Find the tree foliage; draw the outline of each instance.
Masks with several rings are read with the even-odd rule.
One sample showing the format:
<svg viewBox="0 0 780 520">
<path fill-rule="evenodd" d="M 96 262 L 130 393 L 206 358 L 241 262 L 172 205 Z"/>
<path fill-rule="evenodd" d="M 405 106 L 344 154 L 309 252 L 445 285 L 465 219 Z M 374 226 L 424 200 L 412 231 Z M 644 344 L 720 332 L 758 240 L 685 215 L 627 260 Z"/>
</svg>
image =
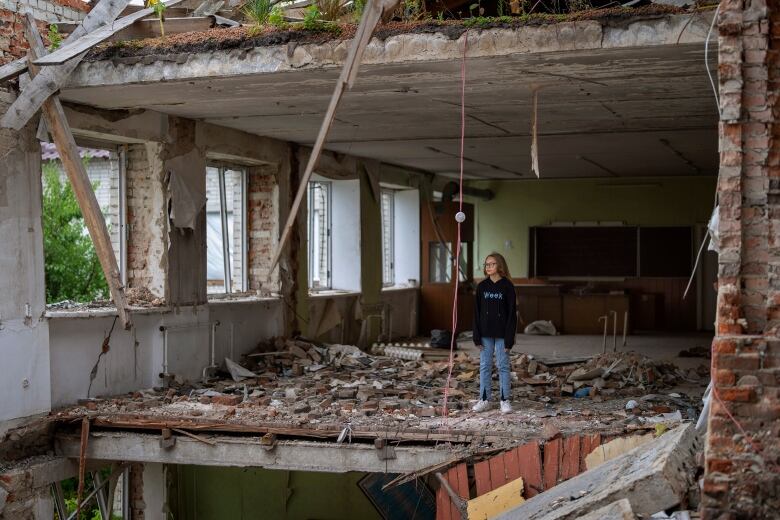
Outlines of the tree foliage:
<svg viewBox="0 0 780 520">
<path fill-rule="evenodd" d="M 65 300 L 86 301 L 108 297 L 109 291 L 94 247 L 86 229 L 84 221 L 74 193 L 69 183 L 62 183 L 56 163 L 49 161 L 43 165 L 43 223 L 46 293 L 47 302 L 51 303 Z"/>
</svg>

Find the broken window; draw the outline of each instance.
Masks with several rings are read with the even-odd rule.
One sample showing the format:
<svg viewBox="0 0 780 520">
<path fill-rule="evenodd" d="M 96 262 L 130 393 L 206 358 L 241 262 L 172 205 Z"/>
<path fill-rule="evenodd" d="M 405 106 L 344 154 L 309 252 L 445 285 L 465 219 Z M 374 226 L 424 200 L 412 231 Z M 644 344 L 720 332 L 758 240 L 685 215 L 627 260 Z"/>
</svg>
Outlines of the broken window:
<svg viewBox="0 0 780 520">
<path fill-rule="evenodd" d="M 393 190 L 383 189 L 381 192 L 381 211 L 382 227 L 381 231 L 382 249 L 382 262 L 383 286 L 391 286 L 395 284 L 394 253 L 394 243 L 395 239 L 394 232 L 394 209 L 395 199 Z"/>
<path fill-rule="evenodd" d="M 449 283 L 451 280 L 451 275 L 453 258 L 450 254 L 452 244 L 448 242 L 437 242 L 429 242 L 429 254 L 430 258 L 429 265 L 429 279 L 431 283 Z"/>
<path fill-rule="evenodd" d="M 331 182 L 323 181 L 311 181 L 309 185 L 308 207 L 309 221 L 308 231 L 309 255 L 309 286 L 311 290 L 331 289 L 331 207 L 332 187 Z"/>
<path fill-rule="evenodd" d="M 68 300 L 85 302 L 109 297 L 108 287 L 99 260 L 83 219 L 79 205 L 66 174 L 55 145 L 47 142 L 41 142 L 43 191 L 42 206 L 47 304 Z M 126 280 L 125 175 L 125 153 L 122 147 L 108 146 L 97 148 L 79 147 L 79 152 L 105 220 L 122 279 Z"/>
<path fill-rule="evenodd" d="M 232 293 L 246 291 L 245 268 L 246 236 L 245 231 L 246 185 L 246 174 L 243 168 L 219 165 L 209 165 L 206 170 L 207 220 L 207 293 Z"/>
<path fill-rule="evenodd" d="M 382 190 L 381 203 L 382 227 L 382 263 L 383 283 L 384 287 L 415 287 L 420 279 L 420 234 L 419 191 L 400 186 L 384 186 Z"/>
</svg>

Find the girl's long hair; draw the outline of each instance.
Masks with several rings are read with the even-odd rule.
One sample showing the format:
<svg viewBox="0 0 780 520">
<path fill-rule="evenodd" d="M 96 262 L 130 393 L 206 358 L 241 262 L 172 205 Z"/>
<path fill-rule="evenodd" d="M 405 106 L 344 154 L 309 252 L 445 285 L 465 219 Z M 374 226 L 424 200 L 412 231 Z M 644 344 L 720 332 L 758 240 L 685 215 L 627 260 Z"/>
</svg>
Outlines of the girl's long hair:
<svg viewBox="0 0 780 520">
<path fill-rule="evenodd" d="M 488 258 L 493 258 L 497 265 L 497 270 L 500 275 L 510 280 L 511 282 L 511 277 L 506 260 L 501 254 L 496 252 L 493 252 L 486 256 L 485 262 L 487 262 Z M 486 277 L 488 276 L 485 268 L 483 264 L 483 273 Z"/>
</svg>

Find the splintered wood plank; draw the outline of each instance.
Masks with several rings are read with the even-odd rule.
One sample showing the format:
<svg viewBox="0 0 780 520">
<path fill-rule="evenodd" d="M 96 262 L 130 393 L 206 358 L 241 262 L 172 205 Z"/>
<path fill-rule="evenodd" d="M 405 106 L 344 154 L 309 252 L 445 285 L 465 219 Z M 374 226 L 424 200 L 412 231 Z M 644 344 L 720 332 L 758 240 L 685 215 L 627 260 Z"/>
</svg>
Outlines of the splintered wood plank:
<svg viewBox="0 0 780 520">
<path fill-rule="evenodd" d="M 591 438 L 591 452 L 603 443 L 603 440 L 600 433 L 595 433 Z"/>
<path fill-rule="evenodd" d="M 49 67 L 42 71 L 38 71 L 35 78 L 27 85 L 0 120 L 0 126 L 20 131 L 42 106 L 43 102 L 53 94 L 59 90 L 79 64 L 81 57 L 77 57 L 69 63 L 60 67 Z M 63 47 L 73 44 L 80 38 L 93 31 L 111 24 L 129 2 L 129 0 L 100 0 L 64 42 Z M 46 52 L 36 53 L 37 58 L 45 58 Z M 15 73 L 21 72 L 17 68 L 8 72 Z"/>
<path fill-rule="evenodd" d="M 27 58 L 21 58 L 0 66 L 0 83 L 18 76 L 25 72 L 27 69 Z"/>
<path fill-rule="evenodd" d="M 502 453 L 489 459 L 492 486 L 491 490 L 495 489 L 507 483 L 505 467 L 504 454 Z"/>
<path fill-rule="evenodd" d="M 464 463 L 449 469 L 445 476 L 450 485 L 457 494 L 467 502 L 469 499 L 469 492 L 467 470 L 467 465 Z M 450 518 L 455 519 L 461 519 L 461 514 L 457 507 L 447 495 L 450 507 Z"/>
<path fill-rule="evenodd" d="M 563 445 L 562 462 L 560 475 L 563 480 L 567 480 L 579 474 L 580 458 L 580 439 L 579 435 L 572 435 L 564 439 Z"/>
<path fill-rule="evenodd" d="M 489 462 L 490 461 L 487 460 L 476 463 L 474 466 L 474 470 L 477 496 L 482 496 L 495 488 L 492 486 Z"/>
<path fill-rule="evenodd" d="M 512 482 L 521 476 L 520 470 L 519 457 L 517 448 L 511 450 L 504 453 L 505 469 L 508 482 Z"/>
<path fill-rule="evenodd" d="M 469 501 L 467 505 L 468 516 L 469 520 L 477 520 L 494 518 L 505 512 L 518 506 L 525 501 L 522 497 L 523 485 L 522 478 L 518 478 L 486 494 Z"/>
<path fill-rule="evenodd" d="M 121 323 L 126 330 L 132 325 L 116 259 L 103 215 L 81 158 L 58 95 L 54 95 L 43 101 L 42 112 L 79 205 L 88 231 L 93 243 Z M 25 19 L 25 24 L 31 57 L 44 55 L 46 51 L 32 15 L 28 12 Z M 34 78 L 38 73 L 38 67 L 29 66 L 29 72 Z"/>
<path fill-rule="evenodd" d="M 562 443 L 561 439 L 555 439 L 547 442 L 544 446 L 544 465 L 543 469 L 544 475 L 544 489 L 546 490 L 552 488 L 557 484 L 560 472 L 561 453 Z"/>
<path fill-rule="evenodd" d="M 43 66 L 59 65 L 87 51 L 96 45 L 108 39 L 115 34 L 136 22 L 154 14 L 153 8 L 144 8 L 134 13 L 102 26 L 77 38 L 67 42 L 61 47 L 50 54 L 44 56 L 40 56 L 32 62 L 36 65 Z M 184 0 L 169 0 L 164 4 L 169 7 L 182 2 Z"/>
<path fill-rule="evenodd" d="M 449 496 L 444 486 L 440 485 L 436 495 L 436 520 L 454 520 L 458 518 L 453 519 L 451 515 L 450 503 L 451 501 Z"/>
<path fill-rule="evenodd" d="M 308 183 L 317 164 L 335 117 L 340 101 L 345 89 L 350 89 L 355 81 L 363 54 L 380 19 L 392 12 L 399 6 L 399 0 L 369 0 L 364 7 L 361 19 L 352 41 L 340 75 L 335 87 L 316 139 L 313 146 L 298 189 L 274 253 L 268 274 L 269 279 L 280 259 L 298 213 L 303 197 L 308 191 Z"/>
<path fill-rule="evenodd" d="M 542 474 L 542 463 L 539 442 L 533 441 L 516 448 L 517 455 L 519 462 L 519 472 L 524 481 L 525 497 L 530 498 L 541 492 L 544 488 Z"/>
<path fill-rule="evenodd" d="M 591 451 L 591 436 L 586 434 L 581 436 L 580 441 L 580 454 L 579 471 L 582 472 L 586 471 L 585 458 Z"/>
</svg>

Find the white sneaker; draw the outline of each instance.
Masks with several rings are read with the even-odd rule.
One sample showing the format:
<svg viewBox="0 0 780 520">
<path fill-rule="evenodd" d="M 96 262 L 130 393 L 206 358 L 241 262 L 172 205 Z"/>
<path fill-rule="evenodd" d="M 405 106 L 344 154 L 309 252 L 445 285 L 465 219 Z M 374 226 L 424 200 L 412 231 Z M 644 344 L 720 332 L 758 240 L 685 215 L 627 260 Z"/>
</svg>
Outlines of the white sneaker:
<svg viewBox="0 0 780 520">
<path fill-rule="evenodd" d="M 500 402 L 500 410 L 501 414 L 507 414 L 512 412 L 512 408 L 511 403 L 507 400 L 505 400 Z"/>
<path fill-rule="evenodd" d="M 472 411 L 477 412 L 482 412 L 488 410 L 490 407 L 490 403 L 484 400 L 480 400 L 472 407 Z"/>
</svg>

